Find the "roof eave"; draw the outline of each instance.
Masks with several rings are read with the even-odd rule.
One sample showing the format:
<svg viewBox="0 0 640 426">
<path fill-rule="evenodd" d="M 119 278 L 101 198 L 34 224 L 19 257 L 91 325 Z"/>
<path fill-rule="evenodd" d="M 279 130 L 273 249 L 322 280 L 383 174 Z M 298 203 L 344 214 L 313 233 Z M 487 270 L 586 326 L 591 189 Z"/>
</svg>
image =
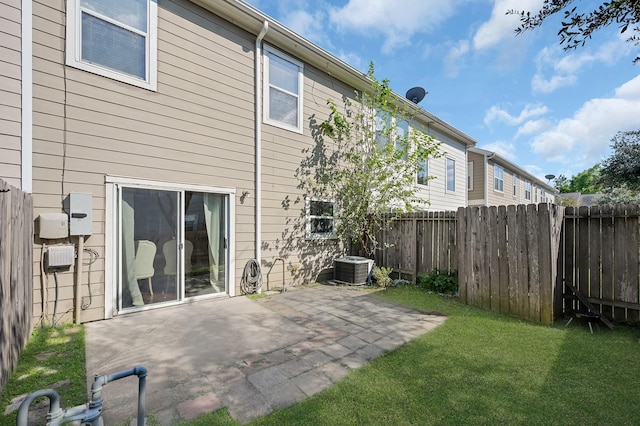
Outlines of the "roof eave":
<svg viewBox="0 0 640 426">
<path fill-rule="evenodd" d="M 371 81 L 365 74 L 281 24 L 277 21 L 247 3 L 236 0 L 190 0 L 194 3 L 212 12 L 235 25 L 253 34 L 258 34 L 262 28 L 264 20 L 269 22 L 269 28 L 265 40 L 288 53 L 293 55 L 353 88 L 360 91 L 364 91 L 371 87 Z M 421 116 L 421 120 L 426 124 L 434 125 L 434 129 L 461 142 L 467 147 L 473 146 L 477 143 L 474 139 L 440 119 L 395 92 L 394 95 L 403 102 L 407 102 L 414 111 Z"/>
</svg>

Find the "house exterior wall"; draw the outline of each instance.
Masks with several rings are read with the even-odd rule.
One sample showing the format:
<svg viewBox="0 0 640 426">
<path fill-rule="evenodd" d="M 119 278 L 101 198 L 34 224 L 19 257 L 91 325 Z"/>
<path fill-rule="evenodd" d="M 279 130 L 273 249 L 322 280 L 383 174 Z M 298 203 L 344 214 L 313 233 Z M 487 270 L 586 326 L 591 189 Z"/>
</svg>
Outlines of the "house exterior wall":
<svg viewBox="0 0 640 426">
<path fill-rule="evenodd" d="M 434 178 L 429 180 L 427 185 L 418 185 L 417 197 L 418 196 L 430 202 L 426 210 L 437 211 L 455 210 L 459 207 L 464 207 L 467 205 L 466 182 L 466 171 L 467 165 L 465 145 L 433 130 L 423 129 L 435 139 L 440 142 L 440 152 L 442 156 L 438 158 L 432 158 L 428 159 L 429 175 Z M 447 158 L 451 159 L 455 161 L 455 191 L 448 191 L 446 178 L 447 174 L 446 166 Z"/>
<path fill-rule="evenodd" d="M 93 232 L 84 245 L 98 251 L 98 261 L 92 266 L 93 304 L 83 315 L 83 322 L 104 318 L 105 284 L 107 249 L 107 208 L 105 179 L 109 176 L 127 177 L 152 181 L 236 188 L 236 254 L 236 277 L 240 277 L 245 262 L 254 257 L 253 198 L 241 203 L 237 199 L 243 191 L 254 191 L 254 169 L 253 36 L 187 1 L 165 2 L 158 8 L 158 91 L 152 92 L 64 65 L 65 25 L 64 2 L 36 1 L 34 7 L 34 117 L 34 217 L 45 211 L 60 211 L 63 199 L 71 192 L 91 193 L 93 197 Z M 73 269 L 60 274 L 60 296 L 58 311 L 65 312 L 73 307 Z M 41 241 L 36 238 L 36 259 L 40 259 Z M 33 300 L 42 300 L 39 288 Z"/>
<path fill-rule="evenodd" d="M 241 294 L 240 282 L 245 264 L 256 256 L 256 170 L 254 53 L 256 36 L 188 0 L 169 0 L 158 3 L 157 58 L 157 90 L 148 90 L 65 65 L 66 1 L 33 1 L 33 183 L 34 217 L 46 212 L 60 212 L 69 192 L 92 193 L 93 230 L 83 245 L 97 253 L 97 260 L 81 276 L 84 297 L 90 284 L 93 303 L 81 313 L 83 322 L 109 318 L 115 277 L 113 183 L 128 179 L 153 184 L 230 188 L 236 193 L 232 200 L 235 250 L 231 253 L 235 263 L 235 294 Z M 315 126 L 329 115 L 325 100 L 352 96 L 355 89 L 308 63 L 304 63 L 302 132 L 291 131 L 262 122 L 261 153 L 261 249 L 263 288 L 312 282 L 332 267 L 332 259 L 343 250 L 337 240 L 307 240 L 306 235 L 306 199 L 296 174 L 316 145 Z M 445 157 L 432 160 L 430 174 L 438 176 L 428 190 L 433 208 L 448 210 L 466 204 L 466 145 L 446 135 L 430 132 L 443 143 L 443 151 L 456 162 L 456 189 L 453 194 L 445 191 Z M 34 251 L 34 301 L 46 301 L 33 307 L 36 318 L 54 310 L 54 284 L 50 273 L 41 274 L 41 261 L 47 245 L 79 242 L 75 237 L 58 240 L 40 240 L 36 231 Z M 58 272 L 58 320 L 69 322 L 74 309 L 74 267 Z M 303 62 L 279 45 L 279 38 L 267 33 L 263 43 Z"/>
<path fill-rule="evenodd" d="M 490 154 L 485 164 L 485 156 L 479 152 L 468 151 L 468 161 L 473 163 L 474 187 L 469 193 L 469 205 L 486 205 L 491 206 L 548 203 L 555 203 L 555 194 L 543 186 L 539 180 L 531 178 L 509 164 L 501 161 L 496 156 L 494 160 Z M 503 168 L 503 191 L 497 190 L 494 181 L 496 164 Z M 531 199 L 526 199 L 525 184 L 527 180 L 531 185 Z M 514 173 L 516 181 L 516 190 L 514 196 Z M 486 189 L 487 200 L 485 200 L 485 191 Z"/>
<path fill-rule="evenodd" d="M 21 188 L 21 153 L 21 119 L 22 73 L 21 50 L 22 38 L 21 34 L 22 16 L 22 9 L 21 0 L 0 0 L 0 90 L 1 94 L 0 101 L 0 177 L 13 186 Z"/>
<path fill-rule="evenodd" d="M 485 187 L 485 171 L 484 156 L 478 153 L 468 151 L 467 156 L 467 162 L 473 164 L 473 188 L 468 191 L 468 205 L 484 205 Z"/>
</svg>

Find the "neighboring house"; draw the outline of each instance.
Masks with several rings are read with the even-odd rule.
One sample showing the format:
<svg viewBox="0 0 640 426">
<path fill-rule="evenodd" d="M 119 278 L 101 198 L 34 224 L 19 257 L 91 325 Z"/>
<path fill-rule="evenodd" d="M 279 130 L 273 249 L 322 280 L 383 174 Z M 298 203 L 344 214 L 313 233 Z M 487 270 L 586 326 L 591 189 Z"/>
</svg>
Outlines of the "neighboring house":
<svg viewBox="0 0 640 426">
<path fill-rule="evenodd" d="M 0 177 L 10 184 L 27 192 L 31 192 L 31 54 L 31 2 L 26 0 L 0 0 L 0 162 Z"/>
<path fill-rule="evenodd" d="M 243 2 L 232 0 L 140 0 L 114 3 L 97 0 L 38 1 L 28 2 L 33 12 L 33 43 L 21 50 L 33 57 L 33 123 L 32 169 L 34 217 L 41 216 L 35 237 L 34 315 L 69 322 L 74 314 L 80 323 L 204 298 L 236 296 L 241 292 L 243 275 L 254 258 L 262 267 L 263 287 L 282 285 L 283 267 L 286 284 L 308 282 L 327 276 L 334 257 L 344 251 L 334 235 L 333 203 L 302 192 L 295 172 L 314 147 L 313 126 L 327 117 L 326 98 L 338 100 L 370 86 L 365 75 Z M 422 195 L 432 200 L 432 209 L 454 209 L 465 204 L 466 148 L 476 141 L 400 96 L 416 115 L 411 125 L 429 132 L 442 142 L 443 157 L 430 160 L 416 180 Z M 70 236 L 60 221 L 62 211 L 70 214 Z M 424 183 L 426 173 L 438 178 Z M 13 148 L 1 146 L 2 156 Z"/>
<path fill-rule="evenodd" d="M 558 192 L 555 188 L 532 175 L 523 169 L 493 152 L 473 147 L 468 149 L 467 155 L 468 160 L 467 171 L 468 206 L 491 206 L 548 203 L 554 203 Z"/>
<path fill-rule="evenodd" d="M 557 194 L 557 198 L 558 202 L 564 205 L 569 206 L 589 206 L 589 207 L 597 205 L 597 200 L 604 196 L 601 194 L 582 194 L 578 192 L 572 192 L 570 193 L 561 193 Z"/>
</svg>

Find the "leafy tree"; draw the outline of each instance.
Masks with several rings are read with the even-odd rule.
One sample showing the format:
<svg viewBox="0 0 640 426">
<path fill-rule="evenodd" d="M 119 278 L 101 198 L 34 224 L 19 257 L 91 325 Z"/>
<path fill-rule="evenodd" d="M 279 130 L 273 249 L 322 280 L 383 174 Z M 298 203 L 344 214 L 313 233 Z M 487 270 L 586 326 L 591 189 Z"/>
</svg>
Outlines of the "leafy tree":
<svg viewBox="0 0 640 426">
<path fill-rule="evenodd" d="M 602 197 L 597 200 L 597 204 L 602 205 L 625 204 L 640 204 L 640 191 L 636 191 L 630 190 L 626 185 L 622 185 L 624 186 L 613 188 L 609 188 L 605 190 Z"/>
<path fill-rule="evenodd" d="M 592 167 L 581 172 L 573 176 L 569 179 L 563 175 L 558 176 L 554 181 L 554 187 L 562 193 L 578 192 L 582 194 L 593 194 L 601 192 L 603 188 L 602 184 L 600 182 L 601 168 L 600 164 L 597 164 Z"/>
<path fill-rule="evenodd" d="M 640 2 L 636 0 L 616 0 L 606 1 L 590 12 L 579 11 L 577 6 L 571 7 L 575 0 L 544 0 L 542 8 L 536 13 L 525 11 L 509 10 L 506 14 L 515 14 L 520 16 L 521 25 L 515 30 L 516 34 L 520 34 L 527 30 L 534 29 L 541 26 L 545 20 L 558 13 L 563 12 L 563 18 L 558 35 L 560 39 L 560 45 L 566 50 L 574 49 L 585 44 L 587 40 L 591 38 L 593 33 L 614 23 L 618 25 L 622 35 L 630 29 L 635 33 L 627 38 L 627 42 L 631 42 L 635 45 L 640 45 L 640 29 L 638 25 L 640 21 Z M 637 63 L 640 59 L 639 55 L 632 62 Z"/>
<path fill-rule="evenodd" d="M 309 194 L 336 201 L 337 235 L 346 243 L 358 248 L 363 254 L 372 254 L 378 245 L 376 234 L 382 227 L 390 214 L 411 211 L 424 206 L 425 202 L 416 197 L 416 178 L 420 166 L 427 158 L 439 156 L 439 143 L 424 132 L 415 129 L 407 130 L 412 119 L 411 110 L 393 95 L 387 79 L 379 81 L 374 77 L 374 66 L 370 64 L 368 75 L 371 81 L 370 89 L 362 93 L 356 92 L 353 100 L 344 96 L 340 106 L 330 98 L 327 102 L 330 112 L 329 117 L 318 125 L 315 133 L 317 146 L 307 164 L 313 164 L 303 173 L 303 185 Z M 326 147 L 325 140 L 334 142 Z"/>
<path fill-rule="evenodd" d="M 613 150 L 613 154 L 602 162 L 601 181 L 604 186 L 611 187 L 625 187 L 631 191 L 640 191 L 640 129 L 634 131 L 620 132 L 613 137 L 611 147 Z"/>
</svg>

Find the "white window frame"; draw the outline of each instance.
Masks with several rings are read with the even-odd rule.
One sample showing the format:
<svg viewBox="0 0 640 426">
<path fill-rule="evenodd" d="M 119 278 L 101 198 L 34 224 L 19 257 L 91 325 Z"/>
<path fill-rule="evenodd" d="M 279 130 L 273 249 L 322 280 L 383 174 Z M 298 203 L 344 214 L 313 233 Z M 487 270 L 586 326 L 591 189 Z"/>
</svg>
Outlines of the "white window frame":
<svg viewBox="0 0 640 426">
<path fill-rule="evenodd" d="M 527 200 L 531 200 L 531 194 L 532 186 L 530 181 L 526 180 L 525 181 L 525 199 Z"/>
<path fill-rule="evenodd" d="M 263 119 L 264 123 L 302 134 L 303 130 L 302 124 L 303 120 L 303 103 L 304 81 L 304 64 L 301 62 L 287 55 L 266 44 L 263 49 L 263 96 L 264 100 L 263 105 Z M 276 86 L 277 89 L 283 92 L 296 97 L 298 102 L 297 107 L 297 126 L 292 126 L 287 123 L 270 118 L 270 90 L 271 86 L 269 74 L 269 61 L 271 56 L 275 56 L 282 60 L 286 61 L 298 67 L 298 93 L 292 93 Z"/>
<path fill-rule="evenodd" d="M 318 240 L 337 239 L 337 208 L 338 208 L 337 204 L 334 200 L 322 198 L 311 197 L 307 197 L 305 201 L 306 233 L 306 240 Z M 311 202 L 322 202 L 333 203 L 333 216 L 311 216 Z M 325 219 L 329 219 L 333 220 L 332 232 L 322 233 L 312 233 L 311 226 L 312 219 L 319 219 L 317 218 Z"/>
<path fill-rule="evenodd" d="M 513 173 L 512 176 L 513 195 L 514 199 L 515 198 L 517 197 L 518 181 L 518 175 L 515 173 Z"/>
<path fill-rule="evenodd" d="M 504 192 L 504 168 L 498 164 L 494 164 L 494 191 L 499 192 Z"/>
<path fill-rule="evenodd" d="M 445 157 L 445 193 L 456 193 L 456 159 L 449 157 Z M 452 183 L 453 185 L 453 189 L 449 189 L 450 180 L 449 177 L 449 165 L 451 161 L 453 168 L 453 179 Z"/>
<path fill-rule="evenodd" d="M 82 15 L 81 0 L 68 0 L 66 18 L 66 56 L 65 61 L 66 65 L 132 85 L 157 92 L 157 0 L 147 0 L 147 28 L 145 48 L 145 62 L 146 78 L 142 79 L 135 76 L 86 61 L 82 60 Z M 133 30 L 129 27 L 111 19 L 105 19 L 98 15 L 93 15 L 99 18 L 125 29 Z M 141 33 L 135 29 L 135 33 Z"/>
<path fill-rule="evenodd" d="M 467 187 L 468 191 L 473 191 L 474 188 L 473 183 L 474 167 L 474 163 L 472 162 L 468 162 L 467 165 Z"/>
</svg>

